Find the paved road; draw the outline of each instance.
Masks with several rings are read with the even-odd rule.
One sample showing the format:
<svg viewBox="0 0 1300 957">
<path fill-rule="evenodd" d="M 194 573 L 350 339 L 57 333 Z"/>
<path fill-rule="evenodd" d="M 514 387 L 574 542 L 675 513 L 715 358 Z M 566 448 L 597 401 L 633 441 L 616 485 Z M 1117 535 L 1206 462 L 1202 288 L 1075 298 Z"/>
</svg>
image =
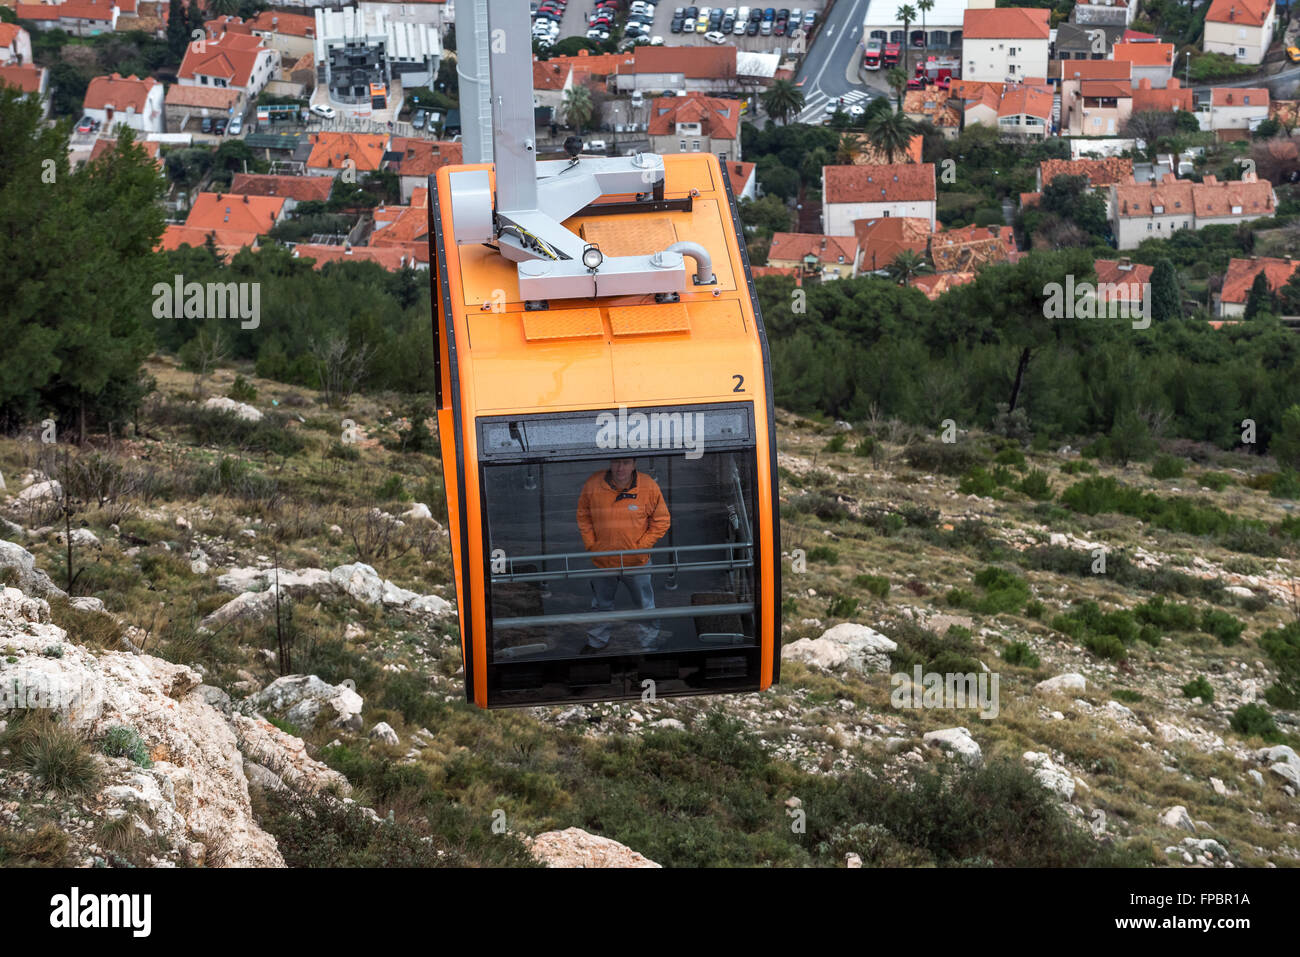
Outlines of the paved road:
<svg viewBox="0 0 1300 957">
<path fill-rule="evenodd" d="M 830 101 L 844 98 L 845 105 L 862 104 L 877 94 L 857 80 L 863 24 L 870 0 L 837 0 L 827 21 L 823 24 L 796 77 L 804 94 L 805 108 L 799 119 L 805 122 L 819 122 L 825 115 L 825 107 Z"/>
</svg>

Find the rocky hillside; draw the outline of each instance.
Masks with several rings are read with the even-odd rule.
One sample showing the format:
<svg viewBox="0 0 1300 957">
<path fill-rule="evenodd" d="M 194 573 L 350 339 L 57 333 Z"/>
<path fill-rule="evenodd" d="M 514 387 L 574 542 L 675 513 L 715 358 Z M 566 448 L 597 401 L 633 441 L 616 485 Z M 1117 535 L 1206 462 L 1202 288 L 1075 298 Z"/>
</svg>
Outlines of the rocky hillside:
<svg viewBox="0 0 1300 957">
<path fill-rule="evenodd" d="M 464 704 L 439 463 L 427 405 L 401 396 L 359 397 L 334 410 L 306 391 L 220 371 L 201 380 L 155 359 L 157 385 L 133 437 L 81 449 L 40 442 L 40 433 L 0 441 L 0 578 L 0 689 L 0 862 L 182 865 L 892 865 L 946 864 L 1292 866 L 1300 859 L 1300 759 L 1296 755 L 1300 633 L 1293 590 L 1296 529 L 1262 459 L 1188 446 L 1125 468 L 988 435 L 964 434 L 947 444 L 894 424 L 780 420 L 786 627 L 782 684 L 765 694 L 484 713 Z M 928 675 L 969 675 L 984 696 L 961 707 L 926 692 Z M 9 688 L 43 693 L 59 707 L 26 707 Z"/>
</svg>

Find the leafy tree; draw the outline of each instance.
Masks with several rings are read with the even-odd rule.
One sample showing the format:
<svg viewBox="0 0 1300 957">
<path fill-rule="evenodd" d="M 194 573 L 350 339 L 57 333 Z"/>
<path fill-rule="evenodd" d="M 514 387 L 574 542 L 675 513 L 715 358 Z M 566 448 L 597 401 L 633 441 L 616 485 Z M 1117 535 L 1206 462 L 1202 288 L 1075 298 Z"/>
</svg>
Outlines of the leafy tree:
<svg viewBox="0 0 1300 957">
<path fill-rule="evenodd" d="M 756 172 L 757 179 L 764 193 L 783 200 L 793 199 L 798 193 L 800 185 L 800 177 L 797 171 L 787 167 L 779 161 L 769 157 L 763 157 L 758 160 Z"/>
<path fill-rule="evenodd" d="M 769 238 L 774 232 L 789 232 L 793 226 L 793 217 L 789 208 L 776 196 L 769 193 L 756 200 L 743 199 L 739 206 L 740 218 L 746 230 L 755 232 Z"/>
<path fill-rule="evenodd" d="M 64 430 L 75 430 L 82 440 L 93 426 L 121 427 L 142 396 L 141 364 L 151 345 L 141 317 L 149 313 L 159 260 L 151 253 L 162 234 L 161 181 L 153 162 L 126 129 L 103 160 L 74 171 L 67 166 L 67 128 L 46 128 L 35 100 L 20 100 L 15 90 L 0 90 L 0 128 L 5 129 L 5 146 L 0 152 L 0 235 L 20 237 L 0 260 L 0 342 L 0 421 L 11 425 L 50 411 Z"/>
<path fill-rule="evenodd" d="M 1154 266 L 1151 279 L 1152 317 L 1154 321 L 1161 322 L 1184 317 L 1181 285 L 1177 271 L 1168 258 L 1161 258 Z"/>
<path fill-rule="evenodd" d="M 593 116 L 594 108 L 590 90 L 584 85 L 579 84 L 571 87 L 564 94 L 564 112 L 567 122 L 573 125 L 578 135 L 582 134 L 583 129 Z"/>
<path fill-rule="evenodd" d="M 1247 321 L 1255 319 L 1263 312 L 1276 313 L 1275 300 L 1268 283 L 1265 270 L 1261 269 L 1257 272 L 1248 294 L 1243 318 Z"/>
<path fill-rule="evenodd" d="M 890 279 L 902 286 L 909 286 L 912 279 L 918 275 L 931 274 L 935 271 L 924 254 L 911 250 L 903 250 L 885 267 Z"/>
<path fill-rule="evenodd" d="M 790 79 L 779 79 L 760 98 L 766 113 L 783 124 L 788 122 L 790 116 L 800 114 L 804 106 L 804 94 Z"/>
<path fill-rule="evenodd" d="M 1300 405 L 1291 405 L 1282 415 L 1280 429 L 1273 435 L 1269 448 L 1281 466 L 1291 469 L 1300 469 Z"/>
<path fill-rule="evenodd" d="M 866 134 L 873 147 L 885 154 L 889 163 L 895 163 L 895 157 L 905 155 L 913 137 L 917 132 L 917 126 L 915 122 L 900 112 L 879 113 L 870 119 L 866 127 Z"/>
</svg>

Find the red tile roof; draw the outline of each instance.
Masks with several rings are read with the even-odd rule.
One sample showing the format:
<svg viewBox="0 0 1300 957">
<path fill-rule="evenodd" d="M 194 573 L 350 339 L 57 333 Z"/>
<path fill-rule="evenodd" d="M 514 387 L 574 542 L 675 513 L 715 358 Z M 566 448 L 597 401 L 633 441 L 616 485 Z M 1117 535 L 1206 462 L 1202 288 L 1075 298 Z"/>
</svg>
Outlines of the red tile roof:
<svg viewBox="0 0 1300 957">
<path fill-rule="evenodd" d="M 369 172 L 379 171 L 387 147 L 388 137 L 381 135 L 326 132 L 310 134 L 312 151 L 306 164 L 307 168 L 337 170 L 344 169 L 348 160 L 352 161 L 358 171 Z"/>
<path fill-rule="evenodd" d="M 797 276 L 798 270 L 796 267 L 753 266 L 750 271 L 755 278 L 766 276 Z"/>
<path fill-rule="evenodd" d="M 93 162 L 112 150 L 116 144 L 116 138 L 98 138 L 95 143 L 88 161 Z M 160 143 L 151 141 L 137 141 L 134 145 L 141 147 L 145 150 L 146 154 L 153 158 L 156 166 L 160 169 L 164 166 L 160 151 Z"/>
<path fill-rule="evenodd" d="M 1123 43 L 1113 45 L 1112 59 L 1116 61 L 1127 61 L 1137 66 L 1172 66 L 1174 55 L 1174 44 L 1145 42 Z"/>
<path fill-rule="evenodd" d="M 25 32 L 22 28 L 14 24 L 4 22 L 0 22 L 0 47 L 7 47 L 11 46 L 20 34 Z"/>
<path fill-rule="evenodd" d="M 1211 92 L 1212 105 L 1216 107 L 1268 106 L 1270 94 L 1267 88 L 1213 88 Z"/>
<path fill-rule="evenodd" d="M 738 162 L 733 161 L 725 164 L 727 174 L 734 194 L 738 199 L 744 191 L 753 176 L 756 163 Z"/>
<path fill-rule="evenodd" d="M 194 44 L 188 44 L 178 74 L 179 78 L 192 79 L 201 74 L 225 79 L 231 87 L 242 88 L 248 85 L 260 54 L 267 49 L 262 44 L 260 38 L 227 32 L 218 39 L 206 41 L 202 52 L 196 52 Z"/>
<path fill-rule="evenodd" d="M 196 248 L 204 246 L 210 235 L 219 252 L 228 257 L 236 253 L 244 246 L 257 246 L 257 233 L 237 230 L 213 229 L 171 224 L 166 226 L 157 248 L 161 250 L 176 250 L 186 245 Z"/>
<path fill-rule="evenodd" d="M 248 25 L 254 30 L 315 39 L 315 18 L 311 16 L 276 11 L 264 10 L 249 20 Z"/>
<path fill-rule="evenodd" d="M 811 254 L 822 264 L 853 264 L 856 251 L 855 237 L 842 237 L 817 234 L 778 232 L 773 235 L 768 256 L 769 261 L 801 262 Z"/>
<path fill-rule="evenodd" d="M 1300 260 L 1261 257 L 1248 259 L 1242 258 L 1234 258 L 1230 260 L 1221 291 L 1221 301 L 1244 304 L 1247 300 L 1256 276 L 1260 271 L 1264 271 L 1270 291 L 1275 292 L 1287 283 L 1300 265 Z"/>
<path fill-rule="evenodd" d="M 633 51 L 633 64 L 631 68 L 619 67 L 618 72 L 644 74 L 680 74 L 689 79 L 731 79 L 736 76 L 737 48 L 729 44 L 712 47 L 690 46 L 640 46 Z"/>
<path fill-rule="evenodd" d="M 440 167 L 448 165 L 459 165 L 463 163 L 463 144 L 458 142 L 442 141 L 435 141 L 419 138 L 395 137 L 390 144 L 389 153 L 401 153 L 401 158 L 390 162 L 388 168 L 402 176 L 415 176 L 426 177 L 434 174 Z"/>
<path fill-rule="evenodd" d="M 192 107 L 225 110 L 235 106 L 239 101 L 241 94 L 238 90 L 196 86 L 185 86 L 178 84 L 171 84 L 165 95 L 165 104 L 169 107 Z"/>
<path fill-rule="evenodd" d="M 406 266 L 414 264 L 414 258 L 407 249 L 397 246 L 387 247 L 345 246 L 301 243 L 294 247 L 293 254 L 295 258 L 309 258 L 315 260 L 314 268 L 320 270 L 329 262 L 352 261 L 375 262 L 390 271 L 399 271 Z"/>
<path fill-rule="evenodd" d="M 91 79 L 87 88 L 83 105 L 87 109 L 104 109 L 112 107 L 116 113 L 121 113 L 133 108 L 137 114 L 145 111 L 149 94 L 156 87 L 160 87 L 159 82 L 151 77 L 142 79 L 135 76 L 124 77 L 117 73 L 107 76 L 98 76 Z"/>
<path fill-rule="evenodd" d="M 1039 167 L 1041 182 L 1045 186 L 1051 183 L 1056 177 L 1064 175 L 1082 175 L 1087 177 L 1092 187 L 1106 186 L 1116 183 L 1122 183 L 1133 176 L 1133 162 L 1129 158 L 1107 157 L 1099 159 L 1084 158 L 1076 160 L 1065 160 L 1053 159 L 1040 162 Z"/>
<path fill-rule="evenodd" d="M 334 181 L 328 177 L 235 173 L 230 188 L 232 193 L 260 196 L 289 198 L 299 201 L 327 201 Z"/>
<path fill-rule="evenodd" d="M 1166 89 L 1154 89 L 1149 78 L 1142 78 L 1133 92 L 1133 102 L 1132 107 L 1135 112 L 1146 111 L 1170 112 L 1175 109 L 1191 111 L 1194 106 L 1194 96 L 1192 88 L 1183 89 L 1177 77 L 1170 77 Z"/>
<path fill-rule="evenodd" d="M 729 140 L 738 138 L 741 104 L 738 100 L 717 98 L 698 93 L 693 93 L 685 97 L 664 97 L 654 99 L 651 103 L 648 130 L 649 135 L 675 135 L 676 125 L 682 123 L 700 123 L 703 135 L 713 138 Z"/>
<path fill-rule="evenodd" d="M 867 272 L 882 269 L 894 260 L 901 251 L 908 250 L 923 254 L 927 252 L 931 234 L 929 219 L 911 217 L 883 217 L 885 218 L 856 220 L 854 224 L 856 244 L 862 253 L 860 269 Z"/>
<path fill-rule="evenodd" d="M 1231 23 L 1235 25 L 1261 27 L 1273 6 L 1273 0 L 1213 0 L 1209 10 L 1206 15 L 1206 20 L 1210 22 Z"/>
<path fill-rule="evenodd" d="M 1019 39 L 1023 38 L 1045 40 L 1049 38 L 1049 11 L 1045 9 L 1011 7 L 992 9 L 967 9 L 964 16 L 963 35 L 964 39 Z"/>
<path fill-rule="evenodd" d="M 935 164 L 921 164 L 901 164 L 870 166 L 824 166 L 823 171 L 825 185 L 824 198 L 825 203 L 860 203 L 936 201 Z"/>
<path fill-rule="evenodd" d="M 246 194 L 203 192 L 196 198 L 185 225 L 206 230 L 231 230 L 261 234 L 268 233 L 281 216 L 285 201 L 283 197 L 253 196 Z"/>
<path fill-rule="evenodd" d="M 1102 301 L 1115 301 L 1140 302 L 1144 296 L 1143 286 L 1150 282 L 1154 267 L 1125 260 L 1095 260 L 1094 265 L 1098 283 L 1112 287 L 1100 292 Z"/>
<path fill-rule="evenodd" d="M 1023 192 L 1019 194 L 1021 208 L 1029 208 L 1038 206 L 1041 202 L 1042 196 L 1042 192 Z"/>
<path fill-rule="evenodd" d="M 564 89 L 572 68 L 565 61 L 569 58 L 555 58 L 545 61 L 535 60 L 533 64 L 533 86 L 535 91 L 558 91 Z"/>
<path fill-rule="evenodd" d="M 1126 218 L 1145 218 L 1153 216 L 1191 215 L 1193 211 L 1193 182 L 1185 180 L 1178 180 L 1169 174 L 1159 185 L 1154 182 L 1139 184 L 1130 182 L 1116 186 L 1117 215 Z"/>
<path fill-rule="evenodd" d="M 1126 81 L 1096 80 L 1083 80 L 1080 85 L 1081 96 L 1088 97 L 1123 99 L 1132 97 L 1132 87 L 1130 82 Z"/>
<path fill-rule="evenodd" d="M 36 93 L 40 91 L 42 79 L 46 72 L 46 68 L 37 66 L 30 64 L 0 66 L 0 86 L 16 87 L 26 93 Z"/>
<path fill-rule="evenodd" d="M 973 282 L 976 277 L 976 273 L 972 271 L 963 272 L 921 275 L 913 277 L 910 282 L 911 287 L 919 290 L 932 301 L 937 299 L 951 289 Z"/>
<path fill-rule="evenodd" d="M 1245 174 L 1242 181 L 1219 182 L 1213 175 L 1204 176 L 1202 183 L 1193 185 L 1193 203 L 1197 218 L 1232 217 L 1247 215 L 1258 217 L 1275 213 L 1273 188 L 1270 183 L 1257 181 L 1252 174 Z"/>
<path fill-rule="evenodd" d="M 17 18 L 21 20 L 45 21 L 56 20 L 63 18 L 99 21 L 108 21 L 112 19 L 111 8 L 115 5 L 113 0 L 66 0 L 59 4 L 31 4 L 17 3 L 14 8 Z"/>
<path fill-rule="evenodd" d="M 1027 115 L 1047 119 L 1051 118 L 1054 100 L 1053 95 L 1031 87 L 1018 87 L 1005 91 L 998 108 L 999 116 Z"/>
</svg>

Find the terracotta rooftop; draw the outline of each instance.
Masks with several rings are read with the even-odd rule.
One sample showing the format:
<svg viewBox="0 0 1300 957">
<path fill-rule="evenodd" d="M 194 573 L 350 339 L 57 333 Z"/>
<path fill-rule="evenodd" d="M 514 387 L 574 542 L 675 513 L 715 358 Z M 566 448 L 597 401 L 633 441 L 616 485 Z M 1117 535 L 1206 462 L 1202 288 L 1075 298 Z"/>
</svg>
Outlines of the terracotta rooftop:
<svg viewBox="0 0 1300 957">
<path fill-rule="evenodd" d="M 389 139 L 383 135 L 324 132 L 310 134 L 312 149 L 306 164 L 307 168 L 334 170 L 343 170 L 350 159 L 357 171 L 370 172 L 379 171 Z"/>
<path fill-rule="evenodd" d="M 929 299 L 933 301 L 952 289 L 973 282 L 976 277 L 976 273 L 972 271 L 964 272 L 923 275 L 913 277 L 910 284 L 912 288 L 918 289 Z"/>
<path fill-rule="evenodd" d="M 101 137 L 95 141 L 88 162 L 93 162 L 112 150 L 116 144 L 116 139 L 111 137 Z M 146 154 L 153 158 L 156 166 L 161 169 L 164 165 L 160 152 L 161 143 L 150 141 L 136 141 L 134 145 L 143 148 Z"/>
<path fill-rule="evenodd" d="M 964 39 L 1030 39 L 1047 40 L 1049 36 L 1049 11 L 1045 9 L 1014 7 L 991 9 L 967 9 L 964 16 L 963 35 Z"/>
<path fill-rule="evenodd" d="M 1101 60 L 1054 60 L 1050 65 L 1049 71 L 1053 79 L 1060 79 L 1064 81 L 1096 79 L 1123 80 L 1131 80 L 1132 72 L 1132 63 L 1125 61 Z"/>
<path fill-rule="evenodd" d="M 1085 97 L 1110 98 L 1120 99 L 1131 98 L 1133 93 L 1131 83 L 1127 81 L 1097 80 L 1083 80 L 1080 85 L 1080 94 Z"/>
<path fill-rule="evenodd" d="M 1221 293 L 1221 302 L 1245 304 L 1256 276 L 1260 271 L 1264 272 L 1270 291 L 1276 292 L 1287 283 L 1300 265 L 1300 260 L 1261 257 L 1257 258 L 1234 258 L 1230 260 L 1223 282 Z"/>
<path fill-rule="evenodd" d="M 172 84 L 166 89 L 165 104 L 169 107 L 192 107 L 224 110 L 236 106 L 242 94 L 238 90 L 176 84 Z"/>
<path fill-rule="evenodd" d="M 856 244 L 861 253 L 859 269 L 866 272 L 884 268 L 896 258 L 899 253 L 905 250 L 923 254 L 927 252 L 931 233 L 929 219 L 914 217 L 885 217 L 873 219 L 861 219 L 854 222 Z"/>
<path fill-rule="evenodd" d="M 111 0 L 67 0 L 59 4 L 31 4 L 17 3 L 14 8 L 18 20 L 48 21 L 65 18 L 72 19 L 103 21 L 111 20 L 111 7 L 117 5 Z"/>
<path fill-rule="evenodd" d="M 1213 106 L 1217 107 L 1240 106 L 1268 106 L 1270 99 L 1269 89 L 1263 88 L 1213 88 L 1211 92 L 1211 101 Z"/>
<path fill-rule="evenodd" d="M 284 197 L 251 196 L 246 194 L 203 192 L 196 198 L 185 225 L 206 230 L 231 230 L 264 234 L 270 231 L 283 213 Z"/>
<path fill-rule="evenodd" d="M 691 46 L 639 46 L 633 52 L 633 63 L 632 67 L 620 66 L 617 71 L 621 73 L 654 74 L 681 74 L 688 79 L 731 79 L 736 76 L 737 48 L 729 43 L 713 47 Z"/>
<path fill-rule="evenodd" d="M 982 227 L 970 226 L 959 229 L 937 232 L 930 239 L 930 258 L 936 272 L 943 273 L 963 272 L 991 265 L 1010 262 L 1016 251 L 1013 227 Z"/>
<path fill-rule="evenodd" d="M 84 109 L 105 109 L 111 106 L 116 113 L 123 113 L 132 108 L 137 113 L 144 113 L 149 93 L 156 87 L 160 87 L 160 83 L 151 77 L 142 79 L 135 76 L 124 77 L 117 73 L 107 76 L 99 76 L 92 78 L 88 84 L 83 104 Z"/>
<path fill-rule="evenodd" d="M 824 190 L 824 203 L 930 202 L 936 200 L 935 164 L 900 164 L 873 166 L 823 166 Z"/>
<path fill-rule="evenodd" d="M 914 90 L 905 92 L 903 110 L 906 114 L 922 116 L 928 119 L 937 127 L 946 127 L 959 128 L 961 124 L 961 114 L 952 103 L 952 94 L 934 85 L 923 90 Z"/>
<path fill-rule="evenodd" d="M 194 44 L 188 44 L 177 76 L 188 80 L 203 75 L 224 79 L 231 87 L 242 88 L 248 85 L 259 56 L 267 49 L 262 44 L 260 38 L 227 32 L 218 39 L 208 41 L 201 52 L 196 52 Z"/>
<path fill-rule="evenodd" d="M 1132 107 L 1135 112 L 1146 111 L 1170 112 L 1176 109 L 1190 111 L 1194 108 L 1194 97 L 1192 88 L 1183 89 L 1177 77 L 1170 76 L 1165 89 L 1154 89 L 1149 78 L 1142 78 L 1133 90 L 1133 102 Z"/>
<path fill-rule="evenodd" d="M 463 144 L 459 142 L 435 141 L 414 137 L 394 137 L 389 148 L 389 153 L 402 154 L 398 160 L 390 160 L 388 168 L 402 176 L 417 176 L 426 177 L 433 174 L 441 167 L 447 165 L 460 165 L 463 161 Z"/>
<path fill-rule="evenodd" d="M 399 271 L 406 266 L 414 264 L 414 260 L 408 250 L 398 246 L 389 247 L 349 246 L 299 243 L 294 247 L 293 254 L 295 258 L 315 259 L 314 269 L 321 270 L 327 263 L 347 261 L 375 262 L 390 271 Z"/>
<path fill-rule="evenodd" d="M 1236 26 L 1250 26 L 1259 27 L 1264 24 L 1273 5 L 1273 0 L 1213 0 L 1206 15 L 1206 20 L 1210 22 L 1230 23 Z"/>
<path fill-rule="evenodd" d="M 39 93 L 42 81 L 46 73 L 46 68 L 29 64 L 0 66 L 0 86 L 14 87 L 21 90 L 25 93 Z"/>
<path fill-rule="evenodd" d="M 738 100 L 717 98 L 698 93 L 693 93 L 685 97 L 670 97 L 656 98 L 651 102 L 648 129 L 650 135 L 675 135 L 677 123 L 700 123 L 704 136 L 728 140 L 738 138 L 741 104 Z"/>
<path fill-rule="evenodd" d="M 1150 282 L 1154 267 L 1149 265 L 1134 263 L 1126 258 L 1121 260 L 1095 260 L 1094 267 L 1099 285 L 1104 284 L 1111 287 L 1101 292 L 1100 299 L 1105 302 L 1114 301 L 1140 302 L 1144 295 L 1143 286 Z"/>
<path fill-rule="evenodd" d="M 1112 57 L 1115 61 L 1127 61 L 1137 66 L 1172 66 L 1175 48 L 1173 43 L 1124 42 L 1115 44 L 1113 48 Z"/>
<path fill-rule="evenodd" d="M 232 193 L 261 196 L 290 198 L 299 201 L 328 201 L 333 183 L 332 178 L 317 176 L 299 176 L 235 173 L 230 188 Z"/>
<path fill-rule="evenodd" d="M 1051 118 L 1054 100 L 1053 95 L 1031 87 L 1016 87 L 1005 91 L 998 108 L 998 116 L 1029 115 L 1047 120 Z"/>
<path fill-rule="evenodd" d="M 1247 215 L 1257 217 L 1271 214 L 1275 212 L 1273 187 L 1270 183 L 1257 181 L 1253 174 L 1246 173 L 1241 181 L 1220 182 L 1212 175 L 1204 176 L 1202 183 L 1193 185 L 1193 204 L 1197 218 L 1232 217 Z"/>
<path fill-rule="evenodd" d="M 1193 183 L 1188 180 L 1179 180 L 1167 174 L 1160 183 L 1153 182 L 1140 184 L 1130 182 L 1116 186 L 1117 215 L 1127 218 L 1181 215 L 1191 215 L 1193 211 Z"/>
<path fill-rule="evenodd" d="M 1133 176 L 1133 163 L 1130 158 L 1106 157 L 1101 159 L 1083 158 L 1076 160 L 1046 160 L 1039 163 L 1040 182 L 1045 186 L 1058 176 L 1067 175 L 1082 175 L 1087 177 L 1092 188 L 1124 182 Z"/>
<path fill-rule="evenodd" d="M 769 261 L 792 262 L 801 262 L 811 254 L 822 264 L 853 264 L 856 251 L 855 237 L 842 237 L 817 234 L 778 232 L 773 235 L 768 255 Z"/>
<path fill-rule="evenodd" d="M 311 16 L 267 10 L 263 10 L 248 21 L 248 25 L 253 30 L 307 38 L 315 38 L 315 17 Z"/>
<path fill-rule="evenodd" d="M 745 189 L 754 173 L 755 163 L 730 161 L 725 164 L 727 174 L 730 181 L 733 193 L 738 199 Z"/>
<path fill-rule="evenodd" d="M 210 235 L 219 252 L 228 258 L 246 246 L 256 247 L 258 234 L 254 232 L 222 229 L 206 229 L 198 227 L 171 224 L 166 226 L 157 248 L 161 250 L 176 250 L 186 245 L 196 248 L 204 246 Z"/>
</svg>

